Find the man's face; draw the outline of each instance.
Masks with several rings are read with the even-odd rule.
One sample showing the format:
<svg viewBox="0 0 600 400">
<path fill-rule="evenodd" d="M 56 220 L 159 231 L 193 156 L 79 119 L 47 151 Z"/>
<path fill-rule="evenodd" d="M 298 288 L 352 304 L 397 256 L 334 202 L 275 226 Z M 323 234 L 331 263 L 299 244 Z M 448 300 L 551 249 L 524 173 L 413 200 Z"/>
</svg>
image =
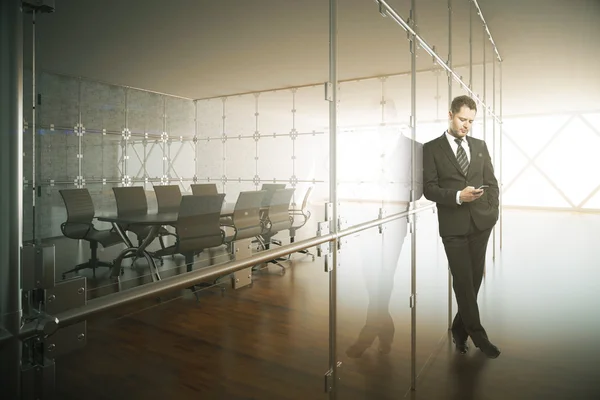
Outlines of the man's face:
<svg viewBox="0 0 600 400">
<path fill-rule="evenodd" d="M 476 111 L 471 109 L 466 106 L 462 106 L 458 113 L 455 114 L 449 113 L 450 127 L 449 125 L 450 134 L 458 138 L 462 138 L 466 136 L 470 130 L 473 122 L 476 115 Z"/>
</svg>

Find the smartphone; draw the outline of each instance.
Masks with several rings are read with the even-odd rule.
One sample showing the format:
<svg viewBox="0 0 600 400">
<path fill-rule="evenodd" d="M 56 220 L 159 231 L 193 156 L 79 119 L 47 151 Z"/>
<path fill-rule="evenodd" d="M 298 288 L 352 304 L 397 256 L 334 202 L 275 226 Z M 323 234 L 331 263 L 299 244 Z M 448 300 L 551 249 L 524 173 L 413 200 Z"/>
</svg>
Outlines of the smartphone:
<svg viewBox="0 0 600 400">
<path fill-rule="evenodd" d="M 487 188 L 490 186 L 486 185 L 482 185 L 478 188 L 477 189 L 477 190 L 481 190 L 485 188 Z"/>
</svg>

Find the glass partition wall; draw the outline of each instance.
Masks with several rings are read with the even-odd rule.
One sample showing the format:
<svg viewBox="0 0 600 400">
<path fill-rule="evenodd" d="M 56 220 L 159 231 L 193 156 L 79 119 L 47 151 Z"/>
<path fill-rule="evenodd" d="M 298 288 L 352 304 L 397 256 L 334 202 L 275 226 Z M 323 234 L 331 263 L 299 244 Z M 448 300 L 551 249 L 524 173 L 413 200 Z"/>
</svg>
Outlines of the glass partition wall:
<svg viewBox="0 0 600 400">
<path fill-rule="evenodd" d="M 76 324 L 59 328 L 55 342 L 45 337 L 42 367 L 55 369 L 55 392 L 67 400 L 88 392 L 90 399 L 111 396 L 205 398 L 395 398 L 418 386 L 419 376 L 435 365 L 432 356 L 448 349 L 447 329 L 454 305 L 446 260 L 437 229 L 437 215 L 432 203 L 423 197 L 422 145 L 445 131 L 451 97 L 465 93 L 500 102 L 497 92 L 499 77 L 492 47 L 467 29 L 457 35 L 472 38 L 471 53 L 460 53 L 460 66 L 452 67 L 453 44 L 450 34 L 429 50 L 393 16 L 412 17 L 407 26 L 416 29 L 421 13 L 412 1 L 394 9 L 385 2 L 362 4 L 366 23 L 379 28 L 394 52 L 354 56 L 394 66 L 394 73 L 355 80 L 353 65 L 336 56 L 339 48 L 351 45 L 340 32 L 352 30 L 355 22 L 343 19 L 345 5 L 334 0 L 320 11 L 329 12 L 330 52 L 328 82 L 203 99 L 191 99 L 48 72 L 41 67 L 23 73 L 23 244 L 52 254 L 54 279 L 38 291 L 59 297 L 76 286 L 82 302 L 52 308 L 47 300 L 40 301 L 47 314 L 70 315 L 76 307 L 96 310 Z M 126 248 L 141 248 L 144 238 L 120 212 L 116 195 L 118 188 L 143 188 L 144 215 L 163 214 L 154 187 L 175 186 L 183 196 L 193 196 L 195 185 L 211 185 L 224 196 L 220 224 L 229 240 L 210 247 L 195 249 L 191 260 L 177 251 L 164 253 L 164 249 L 180 244 L 177 216 L 160 227 L 156 238 L 143 250 L 125 253 Z M 263 217 L 260 232 L 241 239 L 231 235 L 243 197 L 255 191 L 268 193 L 269 184 L 293 189 L 289 202 L 290 227 L 269 231 L 269 202 L 261 203 L 256 215 Z M 94 229 L 125 233 L 113 243 L 91 247 L 89 238 L 70 237 L 64 224 L 69 222 L 65 192 L 84 188 L 92 200 Z M 491 134 L 499 124 L 490 105 L 489 112 L 482 111 L 472 134 L 485 139 L 496 157 L 500 157 L 499 139 Z M 259 258 L 267 252 L 324 237 L 330 240 L 268 259 Z M 205 270 L 207 279 L 150 296 L 144 291 L 182 281 L 187 276 L 201 277 Z M 441 6 L 438 14 L 446 18 L 445 32 L 465 30 L 465 24 L 452 24 L 453 13 Z M 427 27 L 440 19 L 425 11 L 416 33 L 427 39 Z M 243 275 L 225 268 L 247 258 L 258 260 Z M 67 272 L 95 257 L 113 265 Z M 23 365 L 34 366 L 41 362 L 26 351 Z M 455 2 L 460 10 L 473 9 L 471 1 Z M 30 313 L 35 299 L 24 298 L 24 310 Z M 36 268 L 24 257 L 23 274 Z M 28 334 L 22 342 L 28 344 L 36 335 Z M 98 379 L 112 381 L 110 387 L 99 384 Z M 475 12 L 472 25 L 482 28 Z"/>
</svg>

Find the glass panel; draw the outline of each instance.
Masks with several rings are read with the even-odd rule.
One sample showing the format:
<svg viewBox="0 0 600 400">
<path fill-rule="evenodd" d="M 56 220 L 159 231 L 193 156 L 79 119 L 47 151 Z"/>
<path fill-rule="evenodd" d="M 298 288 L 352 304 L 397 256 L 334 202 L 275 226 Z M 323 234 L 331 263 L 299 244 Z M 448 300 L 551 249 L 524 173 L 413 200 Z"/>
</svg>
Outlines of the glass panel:
<svg viewBox="0 0 600 400">
<path fill-rule="evenodd" d="M 166 97 L 165 109 L 166 119 L 166 126 L 168 134 L 172 138 L 177 138 L 181 137 L 186 138 L 193 138 L 195 131 L 194 123 L 195 119 L 195 106 L 193 102 L 187 99 L 184 99 L 172 97 Z"/>
<path fill-rule="evenodd" d="M 439 352 L 445 349 L 448 344 L 448 264 L 443 245 L 439 235 L 437 216 L 431 209 L 417 214 L 416 244 L 417 282 L 417 315 L 416 324 L 417 338 L 416 371 L 419 376 L 427 376 L 430 368 L 435 367 L 435 360 Z M 458 309 L 453 306 L 452 318 Z M 419 388 L 419 379 L 417 384 Z"/>
<path fill-rule="evenodd" d="M 183 179 L 188 180 L 192 180 L 194 175 L 195 165 L 195 145 L 191 139 L 187 138 L 182 140 L 170 140 L 167 146 L 168 177 L 176 181 Z"/>
<path fill-rule="evenodd" d="M 600 210 L 600 189 L 596 191 L 596 193 L 582 206 L 585 208 Z"/>
<path fill-rule="evenodd" d="M 36 222 L 36 238 L 43 240 L 46 238 L 61 237 L 62 233 L 60 227 L 61 224 L 66 221 L 66 210 L 61 196 L 59 191 L 63 189 L 70 189 L 75 188 L 74 183 L 63 183 L 49 184 L 42 181 L 39 186 L 36 210 L 37 215 Z"/>
<path fill-rule="evenodd" d="M 235 204 L 241 191 L 256 191 L 265 183 L 281 183 L 296 190 L 290 203 L 292 227 L 270 232 L 267 220 L 250 247 L 253 253 L 265 250 L 265 244 L 279 245 L 314 237 L 327 212 L 325 205 L 329 200 L 329 104 L 323 97 L 323 85 L 319 85 L 195 101 L 126 87 L 44 72 L 39 89 L 42 96 L 38 129 L 39 183 L 37 235 L 43 243 L 56 246 L 56 283 L 78 278 L 86 278 L 88 300 L 152 284 L 158 272 L 162 281 L 186 273 L 190 261 L 180 254 L 162 255 L 158 253 L 177 243 L 172 226 L 163 226 L 163 243 L 156 238 L 147 248 L 151 260 L 137 254 L 123 260 L 118 281 L 110 264 L 66 273 L 96 256 L 99 262 L 112 263 L 129 247 L 136 247 L 145 236 L 128 225 L 123 239 L 93 247 L 90 240 L 64 236 L 61 227 L 68 217 L 59 189 L 85 188 L 91 194 L 96 218 L 93 222 L 96 235 L 108 234 L 113 225 L 97 218 L 117 211 L 113 188 L 124 186 L 144 187 L 150 214 L 158 209 L 154 185 L 178 184 L 184 194 L 190 194 L 190 183 L 216 183 L 218 191 L 226 194 L 225 202 Z M 252 286 L 237 290 L 228 289 L 237 283 L 229 275 L 205 282 L 209 288 L 196 287 L 197 297 L 188 289 L 161 296 L 160 305 L 153 300 L 134 304 L 88 320 L 88 343 L 84 349 L 57 359 L 58 398 L 76 398 L 82 387 L 93 388 L 92 399 L 109 396 L 198 398 L 324 398 L 323 375 L 328 368 L 329 286 L 323 258 L 315 259 L 316 250 L 308 250 L 258 267 L 251 272 Z M 236 254 L 232 244 L 198 251 L 191 266 L 195 270 L 231 261 Z M 110 387 L 84 377 L 131 374 L 136 375 L 122 386 Z M 198 317 L 198 306 L 219 314 L 208 319 Z M 146 364 L 142 369 L 118 362 L 122 357 Z M 158 342 L 164 351 L 163 355 L 146 351 Z M 162 369 L 160 382 L 151 382 L 157 369 Z M 34 145 L 25 137 L 25 150 Z M 32 208 L 25 195 L 24 209 Z M 165 326 L 174 328 L 173 332 L 164 331 Z M 173 341 L 174 331 L 182 335 Z M 73 378 L 84 385 L 72 384 Z M 116 362 L 119 366 L 104 368 Z"/>
<path fill-rule="evenodd" d="M 502 170 L 502 177 L 504 184 L 504 190 L 507 190 L 514 180 L 518 179 L 522 172 L 524 172 L 525 168 L 528 164 L 529 160 L 522 150 L 518 148 L 513 140 L 510 136 L 506 135 L 503 137 L 502 150 L 502 163 L 500 167 Z M 505 199 L 503 199 L 504 204 L 508 204 Z M 498 167 L 496 171 L 500 172 Z"/>
<path fill-rule="evenodd" d="M 410 388 L 411 311 L 410 307 L 411 271 L 411 236 L 408 232 L 407 217 L 402 217 L 380 227 L 376 227 L 342 239 L 337 277 L 337 354 L 343 366 L 339 369 L 338 398 L 361 399 L 367 398 L 388 399 L 402 397 Z M 356 59 L 369 59 L 371 63 L 392 66 L 388 76 L 341 82 L 339 91 L 338 134 L 337 144 L 339 213 L 343 226 L 351 226 L 408 211 L 413 181 L 412 155 L 415 150 L 419 153 L 421 146 L 413 140 L 410 126 L 411 106 L 411 75 L 400 72 L 409 52 L 408 41 L 399 40 L 392 44 L 402 55 L 402 64 L 386 59 L 386 52 L 369 54 L 366 48 L 353 54 Z M 377 8 L 365 5 L 365 17 L 372 16 L 381 38 L 405 36 L 401 28 L 386 19 L 378 19 Z M 423 72 L 417 77 L 426 89 L 417 100 L 421 108 L 435 100 L 439 79 L 431 72 Z M 422 110 L 423 116 L 432 121 L 439 116 L 434 106 Z M 339 71 L 351 70 L 351 65 L 340 64 Z M 345 43 L 340 37 L 340 46 L 356 44 Z M 350 22 L 341 20 L 340 27 Z M 422 175 L 420 167 L 414 174 Z"/>
<path fill-rule="evenodd" d="M 25 69 L 23 75 L 23 170 L 22 227 L 22 236 L 24 242 L 34 241 L 34 196 L 37 196 L 33 183 L 34 179 L 34 145 L 33 108 L 33 82 L 32 71 Z M 38 153 L 38 144 L 36 143 L 35 153 Z M 39 158 L 39 154 L 35 154 L 35 158 Z"/>
<path fill-rule="evenodd" d="M 543 116 L 515 118 L 504 118 L 503 127 L 505 134 L 511 138 L 513 142 L 531 158 L 535 156 L 552 141 L 555 135 L 559 130 L 567 121 L 570 117 L 558 115 L 559 116 Z"/>
<path fill-rule="evenodd" d="M 41 72 L 37 83 L 39 88 L 39 92 L 41 97 L 41 104 L 37 107 L 38 113 L 38 121 L 40 128 L 51 129 L 73 129 L 79 122 L 79 117 L 80 79 L 45 72 Z"/>
<path fill-rule="evenodd" d="M 540 168 L 556 186 L 574 205 L 578 206 L 590 193 L 596 187 L 600 184 L 600 178 L 597 173 L 600 169 L 600 159 L 597 155 L 600 144 L 600 138 L 581 118 L 575 117 L 541 154 L 535 162 Z"/>
<path fill-rule="evenodd" d="M 506 187 L 503 197 L 504 204 L 510 205 L 548 207 L 572 207 L 561 194 L 552 184 L 549 180 L 536 169 L 530 166 L 521 176 L 514 181 L 510 188 Z M 535 191 L 530 189 L 535 187 Z"/>
<path fill-rule="evenodd" d="M 107 133 L 116 133 L 120 134 L 125 126 L 125 116 L 126 106 L 125 97 L 126 89 L 122 87 L 84 80 L 81 83 L 81 121 L 86 132 L 102 133 L 104 131 Z"/>
<path fill-rule="evenodd" d="M 126 100 L 128 112 L 128 123 L 127 127 L 131 133 L 138 134 L 161 135 L 165 130 L 165 107 L 166 97 L 158 94 L 134 89 L 127 89 Z"/>
<path fill-rule="evenodd" d="M 197 298 L 187 289 L 162 295 L 159 301 L 153 299 L 136 303 L 87 321 L 87 345 L 82 349 L 57 358 L 56 386 L 59 399 L 76 399 L 85 390 L 90 399 L 100 399 L 112 397 L 194 399 L 199 398 L 240 399 L 244 398 L 311 399 L 327 398 L 323 388 L 323 373 L 328 361 L 328 314 L 327 310 L 328 292 L 327 279 L 314 279 L 324 275 L 320 265 L 306 264 L 283 277 L 275 274 L 260 274 L 251 289 L 233 291 L 225 284 L 200 291 Z M 102 293 L 87 293 L 91 299 Z M 110 385 L 102 384 L 107 380 L 112 381 Z M 112 379 L 124 376 L 128 379 Z"/>
<path fill-rule="evenodd" d="M 360 399 L 369 398 L 386 399 L 396 398 L 405 394 L 410 386 L 410 314 L 409 301 L 410 291 L 411 241 L 407 231 L 406 218 L 384 225 L 382 233 L 376 228 L 342 239 L 342 248 L 339 254 L 337 314 L 337 338 L 338 360 L 342 362 L 338 385 L 338 397 L 345 399 Z"/>
</svg>

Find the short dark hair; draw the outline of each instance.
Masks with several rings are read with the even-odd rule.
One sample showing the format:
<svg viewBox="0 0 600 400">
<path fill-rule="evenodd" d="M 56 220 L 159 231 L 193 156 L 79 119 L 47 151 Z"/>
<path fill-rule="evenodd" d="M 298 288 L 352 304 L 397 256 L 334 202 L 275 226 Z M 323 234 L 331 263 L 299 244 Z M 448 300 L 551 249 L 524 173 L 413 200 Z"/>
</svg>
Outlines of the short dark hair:
<svg viewBox="0 0 600 400">
<path fill-rule="evenodd" d="M 477 111 L 477 107 L 475 101 L 470 97 L 466 95 L 462 95 L 462 96 L 455 97 L 452 101 L 451 106 L 451 113 L 454 114 L 458 113 L 463 106 L 465 106 L 472 110 Z"/>
</svg>

